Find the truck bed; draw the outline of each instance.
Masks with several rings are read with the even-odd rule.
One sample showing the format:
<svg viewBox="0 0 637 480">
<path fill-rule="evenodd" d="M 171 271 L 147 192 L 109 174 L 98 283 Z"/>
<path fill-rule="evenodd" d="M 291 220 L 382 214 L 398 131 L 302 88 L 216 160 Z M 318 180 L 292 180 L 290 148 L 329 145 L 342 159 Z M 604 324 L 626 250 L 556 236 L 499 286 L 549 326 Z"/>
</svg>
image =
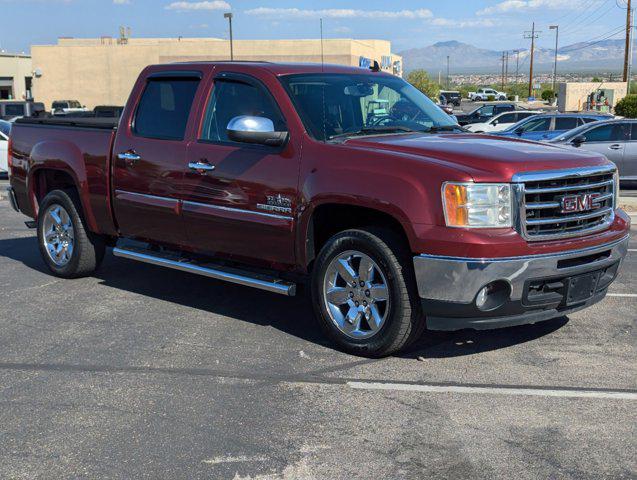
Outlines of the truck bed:
<svg viewBox="0 0 637 480">
<path fill-rule="evenodd" d="M 40 190 L 46 185 L 64 185 L 63 175 L 71 178 L 78 191 L 90 230 L 96 233 L 114 234 L 116 230 L 110 206 L 110 170 L 111 152 L 117 125 L 117 119 L 109 118 L 23 118 L 16 121 L 11 133 L 13 156 L 12 183 L 18 204 L 22 212 L 34 219 L 36 215 L 34 199 L 41 200 Z"/>
</svg>

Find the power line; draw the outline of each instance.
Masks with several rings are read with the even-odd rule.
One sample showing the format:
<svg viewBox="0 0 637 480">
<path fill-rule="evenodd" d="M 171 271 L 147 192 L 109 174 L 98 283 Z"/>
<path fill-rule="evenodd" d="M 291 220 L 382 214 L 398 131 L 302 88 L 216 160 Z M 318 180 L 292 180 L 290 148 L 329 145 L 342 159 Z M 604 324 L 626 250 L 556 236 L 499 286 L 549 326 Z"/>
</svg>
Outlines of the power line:
<svg viewBox="0 0 637 480">
<path fill-rule="evenodd" d="M 575 23 L 570 25 L 564 29 L 566 34 L 578 31 L 594 23 L 601 18 L 608 14 L 616 6 L 612 3 L 609 8 L 599 15 L 595 16 L 598 11 L 607 4 L 609 0 L 607 0 L 587 16 L 579 21 Z M 590 23 L 584 24 L 589 18 L 596 16 Z"/>
<path fill-rule="evenodd" d="M 570 22 L 562 22 L 564 26 L 564 29 L 570 28 L 573 24 L 577 22 L 585 15 L 590 12 L 590 8 L 595 6 L 599 0 L 592 0 L 580 9 L 578 14 L 572 18 Z M 555 19 L 553 23 L 556 23 L 564 17 L 559 17 L 561 18 Z M 605 4 L 609 0 L 604 0 L 601 5 Z"/>
<path fill-rule="evenodd" d="M 560 53 L 568 53 L 576 51 L 587 48 L 600 43 L 611 38 L 612 37 L 617 35 L 623 33 L 624 27 L 623 26 L 606 36 L 596 41 L 587 41 L 583 42 L 584 44 L 578 47 L 573 47 L 569 48 L 561 49 Z"/>
</svg>

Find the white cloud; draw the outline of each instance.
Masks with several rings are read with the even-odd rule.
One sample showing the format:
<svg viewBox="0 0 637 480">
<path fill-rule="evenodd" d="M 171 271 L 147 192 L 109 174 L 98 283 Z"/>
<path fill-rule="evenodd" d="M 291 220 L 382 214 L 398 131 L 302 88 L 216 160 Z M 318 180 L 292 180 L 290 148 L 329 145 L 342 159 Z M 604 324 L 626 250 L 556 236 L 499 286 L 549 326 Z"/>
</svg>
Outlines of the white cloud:
<svg viewBox="0 0 637 480">
<path fill-rule="evenodd" d="M 488 19 L 466 20 L 457 20 L 438 17 L 433 19 L 432 19 L 430 23 L 435 26 L 456 27 L 460 28 L 483 27 L 492 27 L 496 25 L 492 20 Z"/>
<path fill-rule="evenodd" d="M 175 2 L 171 3 L 164 8 L 168 10 L 187 11 L 214 10 L 230 10 L 231 8 L 230 4 L 223 0 L 212 0 L 208 1 L 200 1 L 196 2 L 180 1 Z"/>
<path fill-rule="evenodd" d="M 131 3 L 130 0 L 113 0 L 113 4 L 122 5 L 126 4 L 130 4 Z"/>
<path fill-rule="evenodd" d="M 357 18 L 380 19 L 428 19 L 433 17 L 433 13 L 429 9 L 387 11 L 383 10 L 338 9 L 324 9 L 318 10 L 291 8 L 276 8 L 261 7 L 247 10 L 244 12 L 249 15 L 259 16 L 297 18 Z"/>
<path fill-rule="evenodd" d="M 476 15 L 488 15 L 515 12 L 534 10 L 542 8 L 556 10 L 570 8 L 575 8 L 579 2 L 578 0 L 505 0 L 493 6 L 485 8 L 476 12 Z"/>
</svg>

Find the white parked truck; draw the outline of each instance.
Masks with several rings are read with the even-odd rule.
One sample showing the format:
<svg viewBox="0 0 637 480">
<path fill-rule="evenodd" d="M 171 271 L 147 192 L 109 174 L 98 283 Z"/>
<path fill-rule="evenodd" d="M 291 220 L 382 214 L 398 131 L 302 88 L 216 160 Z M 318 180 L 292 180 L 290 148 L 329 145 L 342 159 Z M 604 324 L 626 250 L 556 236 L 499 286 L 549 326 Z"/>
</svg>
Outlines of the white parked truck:
<svg viewBox="0 0 637 480">
<path fill-rule="evenodd" d="M 503 100 L 507 100 L 507 96 L 505 92 L 500 92 L 492 88 L 481 88 L 476 92 L 469 92 L 469 99 L 472 101 L 488 101 L 492 96 L 494 100 L 498 101 Z"/>
</svg>

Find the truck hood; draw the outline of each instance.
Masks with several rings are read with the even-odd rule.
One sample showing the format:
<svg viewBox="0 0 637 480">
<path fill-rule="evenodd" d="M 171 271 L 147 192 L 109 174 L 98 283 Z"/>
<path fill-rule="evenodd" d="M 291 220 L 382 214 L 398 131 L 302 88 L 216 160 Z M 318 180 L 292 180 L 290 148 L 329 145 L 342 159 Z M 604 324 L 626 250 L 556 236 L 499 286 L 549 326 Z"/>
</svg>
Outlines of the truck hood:
<svg viewBox="0 0 637 480">
<path fill-rule="evenodd" d="M 376 152 L 380 150 L 397 154 L 414 156 L 432 163 L 442 163 L 464 171 L 476 181 L 487 182 L 509 182 L 514 174 L 522 172 L 563 169 L 593 166 L 606 165 L 610 162 L 602 155 L 554 145 L 480 134 L 411 134 L 409 135 L 393 135 L 352 138 L 345 143 L 349 147 L 369 149 Z"/>
</svg>

